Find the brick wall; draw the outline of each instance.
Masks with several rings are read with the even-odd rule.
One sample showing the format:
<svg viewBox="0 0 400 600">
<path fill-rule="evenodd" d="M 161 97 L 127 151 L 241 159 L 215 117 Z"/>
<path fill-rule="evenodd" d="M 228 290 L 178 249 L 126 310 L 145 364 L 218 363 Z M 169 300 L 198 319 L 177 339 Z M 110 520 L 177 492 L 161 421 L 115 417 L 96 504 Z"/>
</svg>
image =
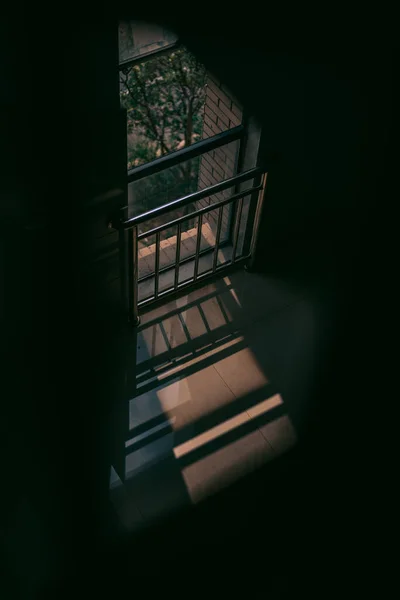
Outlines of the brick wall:
<svg viewBox="0 0 400 600">
<path fill-rule="evenodd" d="M 203 139 L 213 136 L 241 124 L 242 120 L 242 107 L 225 86 L 212 75 L 208 74 L 206 85 L 206 94 L 204 110 Z M 202 189 L 235 175 L 237 162 L 238 142 L 233 142 L 224 146 L 212 151 L 201 157 L 198 190 Z M 197 202 L 197 208 L 201 208 L 225 198 L 231 194 L 231 189 L 209 198 Z M 229 215 L 231 208 L 228 204 L 223 210 L 221 240 L 227 235 L 229 226 Z M 217 211 L 212 211 L 204 216 L 204 220 L 209 222 L 214 232 L 216 231 Z"/>
</svg>

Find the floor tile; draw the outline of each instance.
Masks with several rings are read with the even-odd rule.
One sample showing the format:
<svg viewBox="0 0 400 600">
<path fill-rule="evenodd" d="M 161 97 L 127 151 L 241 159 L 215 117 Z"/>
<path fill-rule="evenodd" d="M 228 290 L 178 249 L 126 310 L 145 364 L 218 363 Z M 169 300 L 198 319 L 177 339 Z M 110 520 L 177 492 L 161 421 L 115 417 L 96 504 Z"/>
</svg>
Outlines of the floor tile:
<svg viewBox="0 0 400 600">
<path fill-rule="evenodd" d="M 235 397 L 218 374 L 216 370 L 211 366 L 202 369 L 186 378 L 187 387 L 185 391 L 190 394 L 190 402 L 187 406 L 187 413 L 185 416 L 185 423 L 192 423 L 201 418 L 208 415 L 218 409 L 220 409 L 234 401 Z"/>
<path fill-rule="evenodd" d="M 209 330 L 214 330 L 224 326 L 230 322 L 230 314 L 219 304 L 218 299 L 214 297 L 199 303 L 199 309 L 203 317 L 205 323 Z"/>
<path fill-rule="evenodd" d="M 188 492 L 193 503 L 197 503 L 209 496 L 225 488 L 270 460 L 274 457 L 273 450 L 257 429 L 190 465 L 183 468 L 182 473 Z"/>
<path fill-rule="evenodd" d="M 144 470 L 135 477 L 127 481 L 126 486 L 128 497 L 132 498 L 138 507 L 145 522 L 149 524 L 160 518 L 170 514 L 175 510 L 191 504 L 191 500 L 177 462 L 173 456 L 166 456 L 150 469 Z"/>
<path fill-rule="evenodd" d="M 169 350 L 165 337 L 159 323 L 145 328 L 138 332 L 137 337 L 137 364 L 149 359 L 163 354 Z"/>
<path fill-rule="evenodd" d="M 141 471 L 150 467 L 172 453 L 174 445 L 174 433 L 168 433 L 156 440 L 145 445 L 139 449 L 129 453 L 127 453 L 125 461 L 125 474 L 126 478 L 129 478 Z"/>
<path fill-rule="evenodd" d="M 154 388 L 150 391 L 131 399 L 129 405 L 130 429 L 163 414 L 176 417 L 175 427 L 179 429 L 216 410 L 231 403 L 234 399 L 234 396 L 212 365 L 201 369 L 202 357 L 197 357 L 193 362 L 198 364 L 198 370 L 186 377 L 178 372 L 177 377 L 170 381 L 158 381 Z"/>
<path fill-rule="evenodd" d="M 207 328 L 202 315 L 198 307 L 195 306 L 181 312 L 180 315 L 184 322 L 187 332 L 192 340 L 204 335 L 207 333 Z"/>
<path fill-rule="evenodd" d="M 306 423 L 309 409 L 310 393 L 318 362 L 318 357 L 324 350 L 326 340 L 318 338 L 317 330 L 319 328 L 314 315 L 314 307 L 306 300 L 302 300 L 275 313 L 271 318 L 261 321 L 246 328 L 246 341 L 253 354 L 260 368 L 266 375 L 274 387 L 281 395 L 287 412 L 299 433 L 299 427 Z"/>
<path fill-rule="evenodd" d="M 267 413 L 277 407 L 283 405 L 283 400 L 280 394 L 274 394 L 270 395 L 263 400 L 259 402 L 251 407 L 246 409 L 247 412 L 250 418 L 256 418 L 262 415 Z"/>
<path fill-rule="evenodd" d="M 187 454 L 202 447 L 208 443 L 212 442 L 243 424 L 248 423 L 250 420 L 249 414 L 245 411 L 228 419 L 227 419 L 216 425 L 197 435 L 195 435 L 190 439 L 174 447 L 174 456 L 178 459 Z"/>
<path fill-rule="evenodd" d="M 237 351 L 233 351 L 231 355 L 221 360 L 216 359 L 214 366 L 226 384 L 236 397 L 244 396 L 250 392 L 263 387 L 269 383 L 268 376 L 260 366 L 256 357 L 249 347 Z"/>
<path fill-rule="evenodd" d="M 178 417 L 177 427 L 181 427 L 196 420 L 233 401 L 234 397 L 232 393 L 212 366 L 201 369 L 185 378 L 170 384 L 158 390 L 157 395 L 161 405 L 171 407 L 174 403 L 181 408 L 173 413 Z"/>
<path fill-rule="evenodd" d="M 127 449 L 126 465 L 128 479 L 124 487 L 126 495 L 119 494 L 120 510 L 127 528 L 140 527 L 140 517 L 150 521 L 184 504 L 199 502 L 292 447 L 299 439 L 298 416 L 305 414 L 311 374 L 315 372 L 315 359 L 320 347 L 315 340 L 317 324 L 313 306 L 298 292 L 280 282 L 241 271 L 228 276 L 143 313 L 138 334 L 138 368 L 134 374 L 137 388 L 135 397 L 129 401 L 129 422 L 131 438 L 137 441 L 131 453 Z M 156 430 L 159 438 L 146 444 L 146 437 Z M 204 345 L 198 353 L 194 342 L 198 337 Z M 193 264 L 182 269 L 182 277 L 193 268 Z"/>
<path fill-rule="evenodd" d="M 263 436 L 269 443 L 277 455 L 281 454 L 292 448 L 297 443 L 298 439 L 295 429 L 288 415 L 284 415 L 259 428 L 260 431 Z"/>
<path fill-rule="evenodd" d="M 188 293 L 177 298 L 172 298 L 164 303 L 162 306 L 154 307 L 155 308 L 149 307 L 141 316 L 141 323 L 143 326 L 147 323 L 151 322 L 156 319 L 167 318 L 170 312 L 181 310 L 186 306 L 199 301 L 200 299 L 216 293 L 217 287 L 215 283 L 213 282 L 196 289 L 188 291 Z"/>
<path fill-rule="evenodd" d="M 175 348 L 189 341 L 184 329 L 181 321 L 178 315 L 173 315 L 173 316 L 161 322 L 160 326 L 164 331 L 169 344 L 170 348 Z"/>
<path fill-rule="evenodd" d="M 134 500 L 127 492 L 126 486 L 121 481 L 119 485 L 110 489 L 110 499 L 119 520 L 123 528 L 128 531 L 133 531 L 138 529 L 144 525 L 144 519 L 139 509 Z"/>
<path fill-rule="evenodd" d="M 131 430 L 147 422 L 150 422 L 161 415 L 165 415 L 166 420 L 169 416 L 173 416 L 172 411 L 183 404 L 192 401 L 190 390 L 185 379 L 181 380 L 177 379 L 166 386 L 162 388 L 157 388 L 131 399 L 129 403 L 129 429 Z M 187 411 L 186 409 L 178 423 L 178 427 L 184 419 L 184 415 Z"/>
<path fill-rule="evenodd" d="M 237 324 L 246 325 L 269 317 L 286 307 L 297 302 L 302 296 L 286 284 L 255 274 L 244 271 L 245 270 L 231 274 L 224 278 L 225 283 L 229 283 L 232 290 L 230 293 L 235 300 L 236 304 L 234 315 Z"/>
<path fill-rule="evenodd" d="M 129 401 L 129 429 L 132 430 L 136 427 L 138 427 L 150 421 L 163 414 L 163 408 L 157 396 L 156 391 L 152 391 L 133 398 Z"/>
</svg>

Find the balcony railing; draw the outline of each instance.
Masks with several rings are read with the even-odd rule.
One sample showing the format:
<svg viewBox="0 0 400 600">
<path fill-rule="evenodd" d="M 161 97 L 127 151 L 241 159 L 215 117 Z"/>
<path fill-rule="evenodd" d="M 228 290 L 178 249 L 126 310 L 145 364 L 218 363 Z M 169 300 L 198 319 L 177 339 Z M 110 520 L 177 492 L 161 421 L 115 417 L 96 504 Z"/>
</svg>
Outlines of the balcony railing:
<svg viewBox="0 0 400 600">
<path fill-rule="evenodd" d="M 245 127 L 240 125 L 218 134 L 212 137 L 201 140 L 191 145 L 161 157 L 149 163 L 133 168 L 128 171 L 128 183 L 134 182 L 145 177 L 148 177 L 164 170 L 204 154 L 234 141 L 242 139 L 245 133 Z"/>
<path fill-rule="evenodd" d="M 124 294 L 128 304 L 129 318 L 132 324 L 138 324 L 140 311 L 148 305 L 166 300 L 179 292 L 211 278 L 219 276 L 227 270 L 250 261 L 254 255 L 266 187 L 267 167 L 255 167 L 208 187 L 166 203 L 156 208 L 127 219 L 120 219 L 114 226 L 119 229 L 123 272 Z M 240 126 L 230 130 L 133 170 L 128 173 L 128 183 L 156 173 L 242 137 L 244 128 Z M 154 267 L 146 276 L 139 278 L 140 246 L 151 237 L 155 238 L 151 253 L 154 260 Z M 166 265 L 160 260 L 161 248 L 165 240 L 165 233 L 173 228 L 177 232 L 173 237 L 174 243 L 168 245 L 170 257 L 172 246 L 174 259 Z M 187 234 L 188 226 L 184 227 L 185 223 L 196 224 L 190 226 L 196 241 L 189 255 L 184 256 L 182 241 Z M 230 233 L 228 241 L 221 236 L 224 210 L 230 210 Z M 153 286 L 150 294 L 139 294 L 139 288 L 145 280 Z M 213 196 L 231 190 L 231 195 L 212 203 Z M 217 217 L 212 219 L 213 227 L 206 223 L 207 217 L 212 210 Z M 207 236 L 207 248 L 202 248 L 202 239 Z M 159 225 L 159 217 L 165 217 L 166 221 Z M 204 207 L 205 198 L 211 202 Z M 151 252 L 148 245 L 145 252 Z M 160 286 L 160 276 L 164 284 Z"/>
<path fill-rule="evenodd" d="M 257 238 L 266 184 L 267 170 L 262 168 L 255 168 L 202 190 L 186 196 L 127 220 L 120 222 L 120 233 L 127 236 L 127 248 L 126 265 L 129 313 L 132 324 L 138 323 L 140 310 L 146 306 L 160 300 L 165 299 L 178 292 L 210 277 L 214 277 L 232 266 L 249 261 L 253 255 Z M 139 300 L 139 241 L 155 235 L 154 293 L 145 298 Z M 161 225 L 139 233 L 138 226 L 162 215 L 166 215 L 180 208 L 195 205 L 197 201 L 232 188 L 236 189 L 239 185 L 253 180 L 252 185 L 241 191 L 234 193 L 227 198 L 168 221 Z M 160 290 L 160 279 L 161 271 L 160 264 L 161 234 L 173 227 L 177 227 L 175 258 L 173 265 L 162 270 L 173 272 L 173 281 L 166 289 Z M 180 269 L 188 259 L 181 259 L 182 227 L 185 221 L 197 219 L 197 231 L 195 252 L 189 259 L 193 263 L 193 275 L 180 282 Z M 217 224 L 213 247 L 207 251 L 211 258 L 210 263 L 203 272 L 199 272 L 200 257 L 205 254 L 201 252 L 202 227 L 204 216 L 211 211 L 218 211 Z M 218 265 L 218 257 L 222 244 L 220 240 L 223 208 L 230 204 L 234 209 L 233 233 L 229 259 Z M 250 232 L 246 226 L 248 243 L 243 245 L 243 251 L 238 253 L 238 245 L 243 209 L 243 200 L 249 196 L 253 215 Z"/>
</svg>

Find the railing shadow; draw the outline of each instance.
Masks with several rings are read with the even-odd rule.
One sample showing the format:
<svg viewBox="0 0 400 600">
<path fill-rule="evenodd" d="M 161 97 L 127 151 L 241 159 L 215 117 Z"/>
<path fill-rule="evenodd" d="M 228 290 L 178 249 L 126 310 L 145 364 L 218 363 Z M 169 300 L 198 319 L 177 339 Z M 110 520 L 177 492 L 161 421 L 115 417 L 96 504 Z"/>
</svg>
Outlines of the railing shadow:
<svg viewBox="0 0 400 600">
<path fill-rule="evenodd" d="M 329 345 L 330 311 L 327 291 L 319 295 L 295 282 L 293 286 L 268 276 L 241 272 L 175 298 L 143 314 L 141 324 L 135 333 L 136 370 L 132 361 L 127 396 L 131 403 L 151 397 L 151 405 L 159 413 L 150 419 L 129 423 L 129 407 L 126 411 L 126 436 L 120 448 L 124 468 L 132 454 L 141 454 L 145 467 L 128 474 L 122 485 L 114 489 L 116 511 L 128 538 L 133 541 L 142 565 L 153 565 L 154 543 L 162 557 L 171 552 L 185 554 L 193 543 L 205 550 L 217 547 L 219 539 L 225 539 L 224 550 L 240 536 L 246 537 L 251 529 L 271 540 L 275 549 L 284 549 L 287 541 L 280 538 L 283 518 L 286 532 L 303 531 L 299 511 L 309 515 L 307 487 L 315 484 L 304 460 L 301 423 L 307 424 L 312 409 L 314 390 Z M 185 405 L 166 406 L 156 394 L 179 381 L 187 381 L 187 396 L 194 398 L 198 391 L 190 381 L 212 365 L 241 355 L 247 348 L 268 381 L 222 405 L 214 406 L 210 402 L 206 413 L 197 412 L 192 421 L 182 419 Z M 256 442 L 261 431 L 273 432 L 271 453 L 260 452 Z M 288 426 L 298 437 L 296 441 L 274 438 L 279 423 Z M 146 456 L 147 449 L 156 446 L 161 452 Z M 239 291 L 238 280 L 244 278 L 244 287 Z M 244 412 L 255 417 L 241 419 Z M 256 294 L 264 300 L 255 301 Z"/>
<path fill-rule="evenodd" d="M 240 337 L 231 315 L 227 315 L 224 307 L 219 299 L 220 292 L 230 292 L 231 286 L 221 282 L 217 282 L 204 289 L 194 291 L 142 315 L 142 324 L 132 332 L 131 347 L 127 352 L 127 364 L 125 382 L 125 397 L 130 399 L 130 403 L 136 403 L 136 398 L 146 396 L 146 402 L 150 405 L 153 416 L 144 423 L 133 424 L 134 433 L 130 426 L 129 403 L 124 402 L 117 412 L 118 426 L 114 427 L 115 450 L 114 455 L 114 467 L 121 481 L 125 480 L 125 462 L 123 449 L 127 439 L 145 433 L 165 421 L 164 410 L 157 397 L 155 390 L 167 386 L 177 379 L 181 379 L 201 370 L 214 361 L 212 353 L 219 352 L 221 356 L 227 356 L 237 349 L 225 347 L 229 342 L 243 347 L 244 342 Z M 217 320 L 210 324 L 201 305 L 211 302 L 222 307 Z M 187 316 L 190 311 L 196 311 L 196 320 L 184 319 L 183 315 Z M 176 329 L 170 325 L 174 318 L 181 337 L 177 340 Z M 196 336 L 195 330 L 200 322 L 205 330 Z M 234 310 L 233 298 L 230 307 Z"/>
<path fill-rule="evenodd" d="M 325 332 L 320 328 L 325 315 L 299 286 L 290 289 L 267 277 L 242 272 L 178 295 L 163 305 L 151 308 L 142 315 L 141 325 L 134 332 L 135 358 L 128 369 L 127 388 L 128 405 L 125 409 L 125 437 L 120 446 L 120 477 L 123 483 L 125 498 L 120 505 L 137 505 L 141 524 L 156 522 L 162 517 L 163 507 L 159 504 L 165 493 L 169 496 L 160 503 L 172 511 L 192 504 L 193 498 L 204 492 L 188 489 L 187 472 L 223 453 L 227 455 L 238 445 L 254 438 L 261 430 L 271 432 L 273 440 L 279 422 L 289 430 L 289 440 L 277 440 L 268 461 L 295 447 L 298 426 L 307 421 L 307 397 L 313 394 L 313 380 L 326 346 Z M 209 404 L 206 413 L 197 412 L 192 420 L 187 419 L 188 398 L 195 398 L 199 391 L 191 387 L 192 376 L 207 372 L 209 367 L 248 350 L 268 382 L 245 394 L 237 395 L 222 407 Z M 221 472 L 214 491 L 232 484 L 233 478 L 239 477 L 240 463 L 235 467 L 227 464 L 225 473 Z M 257 345 L 249 335 L 248 322 L 256 323 L 260 318 L 263 343 Z M 251 284 L 264 299 L 259 315 L 254 314 L 254 290 L 249 289 Z M 255 453 L 254 458 L 248 457 L 253 470 L 260 468 L 266 461 Z M 135 453 L 143 464 L 132 469 L 132 457 Z M 245 278 L 244 287 L 238 297 L 238 278 Z M 254 415 L 252 419 L 239 420 L 244 412 Z M 174 399 L 174 394 L 182 395 L 183 405 L 180 399 Z M 169 399 L 160 398 L 166 390 Z M 268 408 L 260 412 L 263 402 Z M 134 530 L 139 524 L 130 522 Z M 230 422 L 236 426 L 229 429 Z"/>
</svg>

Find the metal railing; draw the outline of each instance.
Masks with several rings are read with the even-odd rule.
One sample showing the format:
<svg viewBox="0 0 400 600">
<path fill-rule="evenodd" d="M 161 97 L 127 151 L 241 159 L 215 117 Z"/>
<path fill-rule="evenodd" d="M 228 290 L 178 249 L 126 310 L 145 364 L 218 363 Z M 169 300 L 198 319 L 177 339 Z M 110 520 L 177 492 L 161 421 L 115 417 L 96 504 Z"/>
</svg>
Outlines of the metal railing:
<svg viewBox="0 0 400 600">
<path fill-rule="evenodd" d="M 256 167 L 209 187 L 183 197 L 129 219 L 120 222 L 119 227 L 122 236 L 128 235 L 126 259 L 129 313 L 131 322 L 136 325 L 139 321 L 139 312 L 141 308 L 165 298 L 208 278 L 218 275 L 227 268 L 249 260 L 254 254 L 266 186 L 267 168 Z M 154 294 L 139 301 L 139 241 L 150 236 L 155 236 Z M 177 227 L 175 259 L 172 265 L 162 270 L 174 271 L 172 284 L 160 292 L 160 266 L 161 234 L 172 227 Z M 179 282 L 182 263 L 181 257 L 182 229 L 183 222 L 197 219 L 196 251 L 188 259 L 193 262 L 193 276 Z M 233 194 L 226 198 L 208 205 L 143 232 L 139 232 L 138 227 L 155 218 L 194 204 L 201 200 L 229 189 L 233 188 Z M 201 252 L 202 225 L 204 216 L 211 211 L 218 211 L 217 223 L 213 247 L 208 250 L 212 255 L 211 266 L 201 273 L 199 271 Z M 218 265 L 218 256 L 222 244 L 221 237 L 223 210 L 228 204 L 234 208 L 234 224 L 230 259 Z M 243 252 L 238 252 L 239 235 L 243 210 L 243 202 L 246 197 L 250 197 L 251 212 L 253 216 L 252 222 L 246 224 L 247 244 L 243 243 Z M 252 180 L 252 186 L 237 192 L 239 185 Z"/>
<path fill-rule="evenodd" d="M 206 138 L 181 149 L 170 153 L 164 156 L 158 158 L 150 162 L 128 170 L 127 180 L 128 184 L 150 176 L 169 168 L 182 163 L 221 147 L 227 144 L 241 139 L 245 132 L 245 128 L 242 124 L 226 131 L 224 131 L 210 138 Z"/>
</svg>

